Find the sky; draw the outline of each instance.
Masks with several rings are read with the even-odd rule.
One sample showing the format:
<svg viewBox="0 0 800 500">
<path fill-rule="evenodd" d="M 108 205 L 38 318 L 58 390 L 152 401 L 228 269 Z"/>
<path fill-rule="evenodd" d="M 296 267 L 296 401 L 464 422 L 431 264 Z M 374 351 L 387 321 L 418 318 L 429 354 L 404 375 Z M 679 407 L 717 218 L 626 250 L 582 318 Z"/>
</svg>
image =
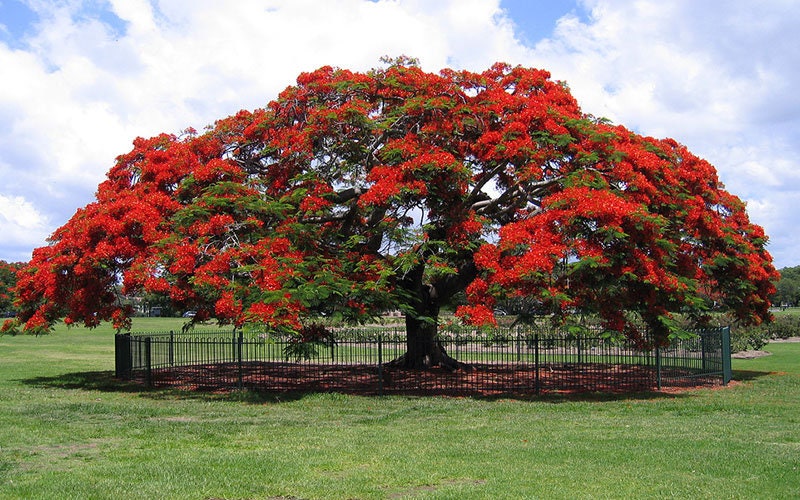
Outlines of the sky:
<svg viewBox="0 0 800 500">
<path fill-rule="evenodd" d="M 417 0 L 45 0 L 0 0 L 0 261 L 29 261 L 33 249 L 47 244 L 48 236 L 90 201 L 117 156 L 131 150 L 133 138 L 179 132 L 191 127 L 199 130 L 239 110 L 263 107 L 302 73 L 326 65 L 364 71 L 380 65 L 380 57 L 405 55 L 417 58 L 424 70 L 436 72 L 446 67 L 482 71 L 497 62 L 547 69 L 555 80 L 566 81 L 583 110 L 648 136 L 673 138 L 714 165 L 727 189 L 746 201 L 751 220 L 765 228 L 776 268 L 800 265 L 800 232 L 796 228 L 800 196 L 800 14 L 796 0 Z"/>
</svg>

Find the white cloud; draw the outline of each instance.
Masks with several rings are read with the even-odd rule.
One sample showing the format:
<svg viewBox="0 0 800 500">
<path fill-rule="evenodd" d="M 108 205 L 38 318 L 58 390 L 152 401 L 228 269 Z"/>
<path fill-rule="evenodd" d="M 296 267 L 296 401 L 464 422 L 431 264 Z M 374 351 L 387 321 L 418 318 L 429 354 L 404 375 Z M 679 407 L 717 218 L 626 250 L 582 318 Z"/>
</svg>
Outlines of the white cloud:
<svg viewBox="0 0 800 500">
<path fill-rule="evenodd" d="M 26 261 L 30 259 L 32 249 L 42 245 L 50 230 L 48 222 L 44 216 L 36 210 L 33 204 L 21 197 L 6 197 L 0 193 L 0 230 L 3 240 L 10 243 L 6 251 L 8 255 L 4 255 L 0 260 L 5 260 L 9 262 Z"/>
<path fill-rule="evenodd" d="M 129 150 L 132 138 L 205 126 L 240 109 L 264 106 L 301 73 L 326 64 L 362 70 L 378 65 L 382 55 L 418 57 L 426 70 L 436 71 L 446 66 L 481 70 L 498 60 L 549 69 L 556 79 L 566 80 L 584 109 L 649 135 L 673 137 L 716 165 L 730 190 L 748 200 L 752 219 L 768 227 L 775 249 L 800 248 L 799 237 L 785 230 L 794 210 L 774 202 L 773 192 L 786 193 L 785 203 L 795 203 L 799 192 L 800 95 L 794 91 L 800 82 L 800 34 L 796 28 L 800 14 L 790 1 L 753 2 L 746 0 L 719 2 L 640 0 L 633 1 L 581 0 L 590 16 L 569 15 L 560 20 L 551 38 L 530 47 L 523 46 L 495 0 L 243 0 L 220 2 L 213 0 L 109 0 L 110 10 L 102 13 L 103 3 L 37 0 L 31 3 L 41 18 L 12 49 L 0 42 L 0 68 L 14 68 L 0 77 L 0 195 L 6 200 L 25 199 L 30 211 L 40 214 L 49 233 L 92 199 L 95 188 L 118 155 Z M 797 265 L 799 256 L 781 249 L 779 265 Z M 13 244 L 36 246 L 45 242 L 26 237 Z"/>
<path fill-rule="evenodd" d="M 797 224 L 795 218 L 790 216 L 796 210 L 798 197 L 798 193 L 777 192 L 767 198 L 746 200 L 748 213 L 752 219 L 757 221 L 765 230 L 770 239 L 767 247 L 776 263 L 782 262 L 786 263 L 783 267 L 797 265 L 797 252 L 795 246 L 785 245 L 786 241 L 796 241 L 796 228 Z"/>
</svg>

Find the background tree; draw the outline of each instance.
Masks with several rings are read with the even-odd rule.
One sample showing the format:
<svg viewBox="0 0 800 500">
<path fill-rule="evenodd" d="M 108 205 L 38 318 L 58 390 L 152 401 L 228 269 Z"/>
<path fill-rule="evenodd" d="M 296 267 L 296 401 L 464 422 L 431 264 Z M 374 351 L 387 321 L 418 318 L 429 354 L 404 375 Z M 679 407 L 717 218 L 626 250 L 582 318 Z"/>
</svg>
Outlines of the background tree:
<svg viewBox="0 0 800 500">
<path fill-rule="evenodd" d="M 222 119 L 202 134 L 168 135 L 136 140 L 132 151 L 120 157 L 97 192 L 97 201 L 78 211 L 35 255 L 20 277 L 21 319 L 29 329 L 43 328 L 61 316 L 92 326 L 105 319 L 125 328 L 129 312 L 118 301 L 114 286 L 123 283 L 123 293 L 167 293 L 177 308 L 198 310 L 197 321 L 213 317 L 224 323 L 258 322 L 275 329 L 298 333 L 322 312 L 349 321 L 362 321 L 389 307 L 405 311 L 409 350 L 401 362 L 413 367 L 455 363 L 435 342 L 440 307 L 462 291 L 469 303 L 456 309 L 462 320 L 478 325 L 494 324 L 493 306 L 498 299 L 524 298 L 558 322 L 577 309 L 598 314 L 607 326 L 639 339 L 645 330 L 661 343 L 671 332 L 671 312 L 689 312 L 702 322 L 706 296 L 731 309 L 742 322 L 766 320 L 774 272 L 762 229 L 750 223 L 740 200 L 724 190 L 713 167 L 674 141 L 646 138 L 584 114 L 563 83 L 553 82 L 546 71 L 498 64 L 481 73 L 447 70 L 431 75 L 404 57 L 365 74 L 327 67 L 303 75 L 265 108 Z"/>
<path fill-rule="evenodd" d="M 775 296 L 773 300 L 776 305 L 780 305 L 797 306 L 800 302 L 800 265 L 793 267 L 787 267 L 780 269 L 779 274 L 780 276 L 777 282 Z"/>
<path fill-rule="evenodd" d="M 7 316 L 15 312 L 13 288 L 15 288 L 17 281 L 16 272 L 24 265 L 21 263 L 9 263 L 0 259 L 0 314 Z"/>
</svg>

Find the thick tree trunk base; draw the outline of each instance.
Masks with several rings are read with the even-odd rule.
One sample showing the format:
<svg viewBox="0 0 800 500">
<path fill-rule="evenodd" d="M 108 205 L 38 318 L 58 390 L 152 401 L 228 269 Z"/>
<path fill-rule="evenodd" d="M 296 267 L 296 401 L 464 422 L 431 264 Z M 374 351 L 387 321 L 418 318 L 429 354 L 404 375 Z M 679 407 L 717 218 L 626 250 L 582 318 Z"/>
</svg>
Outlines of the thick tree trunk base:
<svg viewBox="0 0 800 500">
<path fill-rule="evenodd" d="M 387 367 L 401 368 L 419 370 L 429 369 L 436 367 L 443 368 L 449 371 L 463 370 L 472 371 L 472 366 L 466 363 L 461 362 L 449 356 L 441 344 L 437 342 L 432 349 L 428 349 L 427 352 L 414 352 L 410 351 L 403 355 L 387 363 Z"/>
</svg>

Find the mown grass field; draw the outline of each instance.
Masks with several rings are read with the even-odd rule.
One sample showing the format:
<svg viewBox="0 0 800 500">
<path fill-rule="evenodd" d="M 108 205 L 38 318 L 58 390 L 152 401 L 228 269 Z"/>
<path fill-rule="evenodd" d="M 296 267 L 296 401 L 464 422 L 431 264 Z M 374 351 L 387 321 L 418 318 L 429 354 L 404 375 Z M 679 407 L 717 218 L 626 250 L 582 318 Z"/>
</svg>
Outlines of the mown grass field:
<svg viewBox="0 0 800 500">
<path fill-rule="evenodd" d="M 793 498 L 800 497 L 800 343 L 772 343 L 767 348 L 773 355 L 753 360 L 734 360 L 736 383 L 725 389 L 703 389 L 680 394 L 594 395 L 568 398 L 496 399 L 344 396 L 339 394 L 263 395 L 245 392 L 221 395 L 145 389 L 113 379 L 113 342 L 111 331 L 73 329 L 42 337 L 0 337 L 0 498 L 149 498 L 203 499 L 316 498 Z M 139 320 L 134 327 L 143 330 L 169 330 L 183 323 L 177 320 Z"/>
<path fill-rule="evenodd" d="M 776 307 L 772 311 L 774 315 L 800 315 L 800 307 L 789 307 L 784 309 Z"/>
</svg>

